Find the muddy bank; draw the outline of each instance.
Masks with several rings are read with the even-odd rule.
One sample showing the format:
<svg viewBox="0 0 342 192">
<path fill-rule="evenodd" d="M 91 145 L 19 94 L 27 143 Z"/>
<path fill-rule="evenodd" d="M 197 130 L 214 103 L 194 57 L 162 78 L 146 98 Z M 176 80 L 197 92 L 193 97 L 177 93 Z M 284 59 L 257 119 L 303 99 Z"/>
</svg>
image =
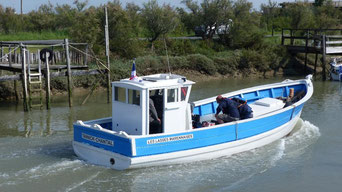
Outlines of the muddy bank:
<svg viewBox="0 0 342 192">
<path fill-rule="evenodd" d="M 181 69 L 173 70 L 172 71 L 173 74 L 178 74 L 187 77 L 187 79 L 197 82 L 201 82 L 215 79 L 230 78 L 240 79 L 245 78 L 258 78 L 256 79 L 268 78 L 276 76 L 292 76 L 305 75 L 312 72 L 312 66 L 308 65 L 308 70 L 304 70 L 304 62 L 300 59 L 302 58 L 294 57 L 284 66 L 280 66 L 277 70 L 270 70 L 262 72 L 254 68 L 252 68 L 241 70 L 234 70 L 230 73 L 223 75 L 218 71 L 212 74 L 209 74 L 202 70 Z M 78 93 L 82 94 L 89 93 L 93 89 L 96 91 L 105 89 L 106 85 L 105 76 L 101 75 L 90 75 L 86 76 L 77 76 L 73 77 L 73 93 L 77 94 Z M 67 81 L 66 77 L 59 77 L 51 79 L 51 95 L 67 95 Z M 5 82 L 0 82 L 0 100 L 15 100 L 15 92 L 14 85 L 13 81 L 9 81 Z M 120 70 L 116 69 L 111 72 L 112 81 L 118 80 L 122 78 L 128 78 L 130 75 L 130 71 L 128 68 L 125 70 Z M 22 98 L 22 86 L 20 81 L 18 81 L 17 84 L 18 95 L 21 100 Z M 146 75 L 151 74 L 157 72 L 146 69 L 141 73 L 137 72 L 138 76 Z M 168 73 L 164 70 L 158 71 L 158 73 Z M 319 67 L 317 72 L 321 71 Z"/>
</svg>

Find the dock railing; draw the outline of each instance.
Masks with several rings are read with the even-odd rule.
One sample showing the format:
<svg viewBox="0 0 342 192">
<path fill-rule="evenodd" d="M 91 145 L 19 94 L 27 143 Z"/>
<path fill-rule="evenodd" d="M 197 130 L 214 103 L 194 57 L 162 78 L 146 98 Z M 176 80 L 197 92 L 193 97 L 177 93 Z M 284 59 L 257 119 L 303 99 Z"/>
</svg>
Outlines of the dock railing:
<svg viewBox="0 0 342 192">
<path fill-rule="evenodd" d="M 311 53 L 315 54 L 314 74 L 316 77 L 316 71 L 318 58 L 318 54 L 322 54 L 322 76 L 323 80 L 326 80 L 326 55 L 342 55 L 342 29 L 298 29 L 282 28 L 281 44 L 287 47 L 288 51 L 292 53 L 305 53 L 304 69 L 307 70 L 307 54 Z"/>
</svg>

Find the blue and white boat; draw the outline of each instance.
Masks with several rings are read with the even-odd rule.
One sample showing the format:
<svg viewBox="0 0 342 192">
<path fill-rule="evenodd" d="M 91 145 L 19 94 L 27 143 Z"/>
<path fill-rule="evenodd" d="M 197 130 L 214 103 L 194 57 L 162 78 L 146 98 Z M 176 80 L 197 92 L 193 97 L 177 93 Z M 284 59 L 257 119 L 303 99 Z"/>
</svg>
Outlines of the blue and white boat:
<svg viewBox="0 0 342 192">
<path fill-rule="evenodd" d="M 340 81 L 342 81 L 342 65 L 341 61 L 342 59 L 340 58 L 334 58 L 332 62 L 330 64 L 330 74 L 331 80 Z"/>
<path fill-rule="evenodd" d="M 186 79 L 185 77 L 173 74 L 157 74 L 142 77 L 137 80 L 124 79 L 116 82 L 112 82 L 112 117 L 87 121 L 77 121 L 74 125 L 74 136 L 73 147 L 76 154 L 81 158 L 93 164 L 97 164 L 119 170 L 133 168 L 190 162 L 227 156 L 266 145 L 275 141 L 287 135 L 291 132 L 300 116 L 305 103 L 313 95 L 313 85 L 311 81 L 311 75 L 302 80 L 286 80 L 282 82 L 254 87 L 228 93 L 221 95 L 228 98 L 237 97 L 247 100 L 249 105 L 253 109 L 254 117 L 247 119 L 217 125 L 210 123 L 208 127 L 193 128 L 193 116 L 199 117 L 198 122 L 214 120 L 217 104 L 214 96 L 209 98 L 191 103 L 188 102 L 192 86 L 194 82 Z M 149 115 L 149 97 L 153 100 L 162 123 L 162 132 L 155 134 L 150 134 Z M 287 107 L 281 98 L 289 97 L 290 91 L 294 91 L 294 99 Z"/>
</svg>

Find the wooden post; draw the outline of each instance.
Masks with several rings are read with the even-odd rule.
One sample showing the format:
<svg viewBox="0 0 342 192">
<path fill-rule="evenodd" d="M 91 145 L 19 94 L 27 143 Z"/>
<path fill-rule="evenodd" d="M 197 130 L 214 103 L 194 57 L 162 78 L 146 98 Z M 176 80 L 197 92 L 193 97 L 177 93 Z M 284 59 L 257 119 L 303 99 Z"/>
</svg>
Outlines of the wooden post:
<svg viewBox="0 0 342 192">
<path fill-rule="evenodd" d="M 318 53 L 316 52 L 315 56 L 315 60 L 314 71 L 314 78 L 316 78 L 316 70 L 318 57 Z"/>
<path fill-rule="evenodd" d="M 326 62 L 326 37 L 324 34 L 322 37 L 322 56 L 323 54 L 322 61 L 322 66 L 323 70 L 322 71 L 322 76 L 324 82 L 326 79 L 326 70 L 325 66 Z"/>
<path fill-rule="evenodd" d="M 274 25 L 272 23 L 272 38 L 274 35 Z"/>
<path fill-rule="evenodd" d="M 292 46 L 294 43 L 294 39 L 292 38 L 293 36 L 293 31 L 294 30 L 290 29 L 290 34 L 291 40 L 290 38 L 291 44 Z"/>
<path fill-rule="evenodd" d="M 304 71 L 307 72 L 307 62 L 308 48 L 308 44 L 309 34 L 309 30 L 307 30 L 306 40 L 305 49 L 305 60 Z"/>
<path fill-rule="evenodd" d="M 1 45 L 0 56 L 0 62 L 3 62 L 3 57 L 2 59 L 3 55 L 3 46 L 1 41 Z"/>
<path fill-rule="evenodd" d="M 84 61 L 84 65 L 87 66 L 88 62 L 88 48 L 89 50 L 88 43 L 85 48 L 85 52 Z"/>
<path fill-rule="evenodd" d="M 27 98 L 28 94 L 27 83 L 26 64 L 25 57 L 26 59 L 25 52 L 26 52 L 25 47 L 24 49 L 22 42 L 20 45 L 21 54 L 22 68 L 22 77 L 23 93 L 23 101 L 24 111 L 29 111 L 29 108 Z"/>
<path fill-rule="evenodd" d="M 27 69 L 28 79 L 28 90 L 29 96 L 28 94 L 29 98 L 29 107 L 32 108 L 32 96 L 31 81 L 31 57 L 30 58 L 31 53 L 27 50 L 27 67 L 28 71 Z"/>
<path fill-rule="evenodd" d="M 69 44 L 68 39 L 64 39 L 65 47 L 66 56 L 67 68 L 68 84 L 68 95 L 69 103 L 69 107 L 72 107 L 73 103 L 72 96 L 72 87 L 71 66 L 69 54 Z"/>
<path fill-rule="evenodd" d="M 31 51 L 27 50 L 26 58 L 24 59 L 26 59 L 26 63 L 29 64 L 31 64 L 30 57 L 30 52 Z"/>
<path fill-rule="evenodd" d="M 46 96 L 46 107 L 48 111 L 50 108 L 51 101 L 50 100 L 50 79 L 49 62 L 48 58 L 49 56 L 47 51 L 45 58 L 46 58 L 45 61 L 46 66 L 45 69 L 45 80 Z"/>
<path fill-rule="evenodd" d="M 13 53 L 14 57 L 14 63 L 18 63 L 17 58 L 16 50 L 15 49 Z"/>
<path fill-rule="evenodd" d="M 109 39 L 108 24 L 108 20 L 107 7 L 105 7 L 105 36 L 106 48 L 107 64 L 107 95 L 107 102 L 110 103 L 111 99 L 111 93 L 110 70 L 110 66 L 109 49 Z"/>
<path fill-rule="evenodd" d="M 281 42 L 283 46 L 284 44 L 284 29 L 282 27 L 282 39 Z"/>
<path fill-rule="evenodd" d="M 18 81 L 14 80 L 14 89 L 15 93 L 16 103 L 19 103 L 19 95 L 17 87 L 17 82 Z M 17 57 L 16 50 L 14 50 L 14 63 L 18 63 L 18 58 Z M 13 74 L 16 74 L 14 71 Z"/>
<path fill-rule="evenodd" d="M 51 65 L 56 64 L 54 61 L 54 55 L 52 55 Z M 52 52 L 54 52 L 54 47 L 52 45 L 51 48 Z"/>
<path fill-rule="evenodd" d="M 8 60 L 10 68 L 12 66 L 11 55 L 12 57 L 11 50 L 11 45 L 9 45 L 8 50 Z"/>
</svg>

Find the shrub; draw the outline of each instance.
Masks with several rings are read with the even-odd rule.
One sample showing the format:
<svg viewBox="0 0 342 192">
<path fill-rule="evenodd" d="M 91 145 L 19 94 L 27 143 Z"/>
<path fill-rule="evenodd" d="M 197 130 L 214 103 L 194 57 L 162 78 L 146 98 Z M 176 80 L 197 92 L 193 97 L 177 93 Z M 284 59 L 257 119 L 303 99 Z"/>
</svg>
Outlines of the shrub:
<svg viewBox="0 0 342 192">
<path fill-rule="evenodd" d="M 216 67 L 213 61 L 207 57 L 203 55 L 199 54 L 193 54 L 187 56 L 187 60 L 189 64 L 189 67 L 194 70 L 211 75 L 214 75 L 217 71 Z"/>
<path fill-rule="evenodd" d="M 238 61 L 236 57 L 214 57 L 213 60 L 215 63 L 219 73 L 223 75 L 235 73 L 233 72 L 236 71 L 238 65 Z"/>
</svg>

